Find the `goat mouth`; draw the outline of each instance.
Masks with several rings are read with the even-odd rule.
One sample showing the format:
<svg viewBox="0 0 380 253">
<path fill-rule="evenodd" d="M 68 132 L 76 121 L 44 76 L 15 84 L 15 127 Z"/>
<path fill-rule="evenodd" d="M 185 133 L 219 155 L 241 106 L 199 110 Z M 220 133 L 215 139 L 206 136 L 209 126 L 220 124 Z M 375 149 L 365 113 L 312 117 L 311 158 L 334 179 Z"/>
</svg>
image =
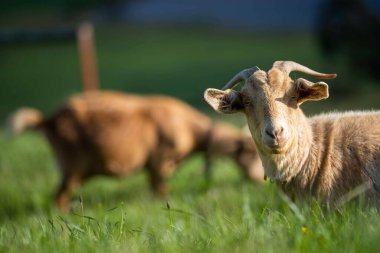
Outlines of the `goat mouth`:
<svg viewBox="0 0 380 253">
<path fill-rule="evenodd" d="M 284 153 L 284 150 L 278 147 L 272 147 L 274 148 L 270 148 L 269 151 L 271 154 L 280 154 Z"/>
<path fill-rule="evenodd" d="M 280 154 L 285 152 L 285 145 L 286 147 L 285 143 L 272 142 L 270 143 L 265 143 L 265 145 L 268 151 L 273 154 Z"/>
</svg>

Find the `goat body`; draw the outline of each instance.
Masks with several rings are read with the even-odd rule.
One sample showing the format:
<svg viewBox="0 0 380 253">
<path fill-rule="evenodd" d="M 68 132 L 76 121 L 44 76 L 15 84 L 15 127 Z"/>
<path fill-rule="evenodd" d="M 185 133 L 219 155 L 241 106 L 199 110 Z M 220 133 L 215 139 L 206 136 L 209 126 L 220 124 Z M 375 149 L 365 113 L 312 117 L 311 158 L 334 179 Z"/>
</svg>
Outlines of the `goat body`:
<svg viewBox="0 0 380 253">
<path fill-rule="evenodd" d="M 90 92 L 80 95 L 74 96 L 50 117 L 45 119 L 37 120 L 33 117 L 22 116 L 22 111 L 13 115 L 13 122 L 20 122 L 21 129 L 32 127 L 40 129 L 47 137 L 57 155 L 62 174 L 62 181 L 56 196 L 57 205 L 62 209 L 67 210 L 69 205 L 70 192 L 84 181 L 95 175 L 119 176 L 127 176 L 145 167 L 149 172 L 152 190 L 161 196 L 165 196 L 168 190 L 164 180 L 172 174 L 178 163 L 194 152 L 203 151 L 208 155 L 217 154 L 227 155 L 236 160 L 241 167 L 243 172 L 258 182 L 262 180 L 260 161 L 251 139 L 244 136 L 237 130 L 221 123 L 214 123 L 207 117 L 186 104 L 176 99 L 162 96 L 148 96 L 128 95 L 117 92 Z M 31 123 L 21 121 L 28 118 Z"/>
<path fill-rule="evenodd" d="M 323 114 L 309 118 L 300 129 L 298 141 L 289 151 L 287 155 L 274 155 L 263 159 L 263 164 L 275 162 L 277 166 L 268 166 L 270 171 L 281 171 L 282 173 L 276 175 L 278 183 L 284 191 L 293 196 L 297 195 L 303 199 L 309 200 L 313 197 L 327 203 L 339 204 L 345 194 L 364 184 L 369 184 L 367 195 L 376 206 L 380 197 L 380 129 L 373 127 L 380 123 L 380 112 L 359 112 L 351 112 Z"/>
</svg>

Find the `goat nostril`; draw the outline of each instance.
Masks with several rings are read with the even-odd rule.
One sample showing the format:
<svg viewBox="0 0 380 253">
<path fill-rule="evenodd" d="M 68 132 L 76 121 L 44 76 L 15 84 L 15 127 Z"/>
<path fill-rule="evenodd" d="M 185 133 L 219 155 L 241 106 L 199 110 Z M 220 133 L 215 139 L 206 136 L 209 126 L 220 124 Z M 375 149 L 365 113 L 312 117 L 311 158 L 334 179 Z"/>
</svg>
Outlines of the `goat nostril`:
<svg viewBox="0 0 380 253">
<path fill-rule="evenodd" d="M 267 135 L 271 137 L 273 139 L 277 138 L 276 137 L 274 132 L 267 130 L 265 131 Z"/>
<path fill-rule="evenodd" d="M 272 130 L 268 129 L 265 132 L 267 135 L 273 139 L 276 139 L 281 138 L 282 135 L 284 131 L 284 129 L 285 128 L 281 127 L 280 128 Z"/>
<path fill-rule="evenodd" d="M 280 136 L 283 132 L 284 128 L 282 127 L 278 128 L 280 129 L 275 130 L 275 136 Z"/>
</svg>

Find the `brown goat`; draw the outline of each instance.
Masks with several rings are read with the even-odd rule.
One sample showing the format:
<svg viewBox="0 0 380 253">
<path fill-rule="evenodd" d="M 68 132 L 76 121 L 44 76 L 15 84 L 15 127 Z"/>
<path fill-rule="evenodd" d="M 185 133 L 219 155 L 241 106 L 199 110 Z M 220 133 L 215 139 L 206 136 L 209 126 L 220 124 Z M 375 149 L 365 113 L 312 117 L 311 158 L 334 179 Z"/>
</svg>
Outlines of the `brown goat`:
<svg viewBox="0 0 380 253">
<path fill-rule="evenodd" d="M 279 61 L 274 63 L 272 69 L 267 72 L 260 70 L 256 67 L 240 72 L 225 86 L 224 90 L 207 89 L 205 93 L 205 99 L 216 111 L 224 113 L 232 113 L 240 111 L 246 115 L 250 131 L 257 147 L 264 167 L 265 174 L 280 185 L 284 191 L 293 197 L 298 195 L 302 199 L 310 200 L 315 198 L 326 204 L 340 205 L 352 196 L 354 192 L 366 192 L 369 201 L 379 209 L 380 205 L 380 127 L 380 111 L 360 112 L 332 113 L 307 118 L 299 107 L 303 102 L 324 99 L 329 96 L 327 84 L 322 82 L 313 83 L 301 78 L 294 81 L 288 76 L 291 71 L 299 71 L 316 77 L 329 79 L 336 78 L 336 74 L 324 74 L 316 72 L 295 62 Z M 231 89 L 241 81 L 246 81 L 240 92 Z"/>
<path fill-rule="evenodd" d="M 185 158 L 197 151 L 205 152 L 206 156 L 218 154 L 229 156 L 235 160 L 247 176 L 257 182 L 262 181 L 264 176 L 260 160 L 254 146 L 252 139 L 248 138 L 232 127 L 219 123 L 214 123 L 206 116 L 184 103 L 176 99 L 162 96 L 146 96 L 128 95 L 117 92 L 89 92 L 82 95 L 74 96 L 49 118 L 43 119 L 42 114 L 34 109 L 21 109 L 10 118 L 12 133 L 18 133 L 28 128 L 40 129 L 47 137 L 57 155 L 63 178 L 56 196 L 56 203 L 60 209 L 67 210 L 69 206 L 70 194 L 75 187 L 95 175 L 122 176 L 127 176 L 140 169 L 145 167 L 149 173 L 153 191 L 161 196 L 165 196 L 168 192 L 165 180 L 175 169 L 177 164 Z"/>
</svg>

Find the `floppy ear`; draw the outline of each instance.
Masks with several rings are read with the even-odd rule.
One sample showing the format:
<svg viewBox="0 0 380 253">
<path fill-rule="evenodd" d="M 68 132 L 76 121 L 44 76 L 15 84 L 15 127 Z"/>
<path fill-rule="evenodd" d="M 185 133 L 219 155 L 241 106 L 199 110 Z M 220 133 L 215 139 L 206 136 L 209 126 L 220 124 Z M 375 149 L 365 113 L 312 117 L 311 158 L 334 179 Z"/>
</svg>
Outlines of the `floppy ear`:
<svg viewBox="0 0 380 253">
<path fill-rule="evenodd" d="M 230 89 L 224 90 L 220 90 L 210 88 L 206 90 L 204 94 L 204 98 L 206 101 L 216 112 L 228 114 L 235 113 L 240 111 L 243 109 L 243 105 L 240 93 L 234 90 Z"/>
<path fill-rule="evenodd" d="M 297 104 L 301 104 L 306 101 L 317 101 L 323 99 L 325 99 L 329 97 L 328 85 L 326 83 L 322 82 L 313 83 L 309 81 L 302 78 L 300 78 L 296 80 L 296 90 L 298 94 Z"/>
</svg>

